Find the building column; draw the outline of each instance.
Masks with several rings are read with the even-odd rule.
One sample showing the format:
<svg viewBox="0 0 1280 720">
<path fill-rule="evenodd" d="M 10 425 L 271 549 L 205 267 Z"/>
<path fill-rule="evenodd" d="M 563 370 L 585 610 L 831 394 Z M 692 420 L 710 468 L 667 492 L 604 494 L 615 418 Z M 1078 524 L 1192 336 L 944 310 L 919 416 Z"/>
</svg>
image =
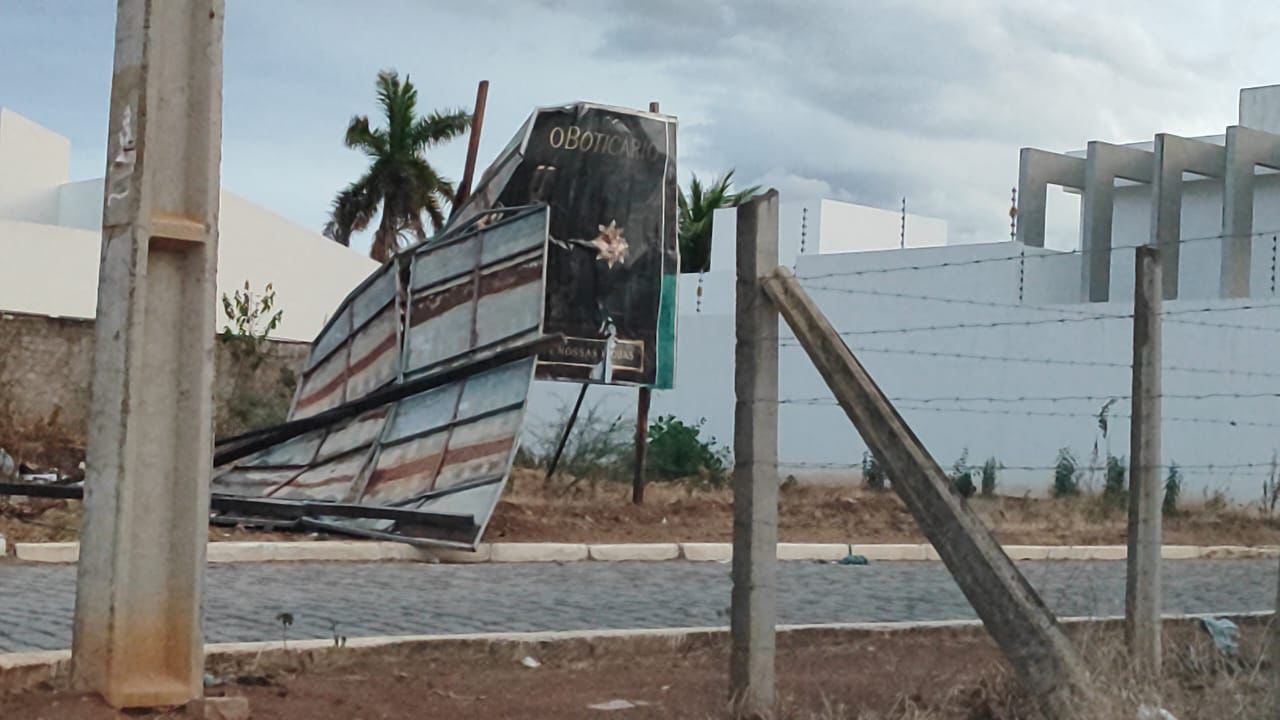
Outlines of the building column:
<svg viewBox="0 0 1280 720">
<path fill-rule="evenodd" d="M 1087 149 L 1082 207 L 1081 247 L 1082 254 L 1081 273 L 1082 299 L 1087 302 L 1105 302 L 1109 300 L 1110 271 L 1111 271 L 1115 184 L 1116 177 L 1150 184 L 1152 178 L 1153 156 L 1151 152 L 1091 140 Z"/>
<path fill-rule="evenodd" d="M 1044 247 L 1047 195 L 1047 185 L 1055 185 L 1083 190 L 1085 186 L 1085 159 L 1078 158 L 1031 148 L 1023 148 L 1020 154 L 1017 217 L 1015 236 L 1017 242 L 1034 247 Z"/>
<path fill-rule="evenodd" d="M 1253 239 L 1253 222 L 1255 167 L 1259 165 L 1280 170 L 1280 136 L 1238 126 L 1227 127 L 1226 135 L 1223 203 L 1220 289 L 1223 298 L 1241 298 L 1249 296 Z"/>
<path fill-rule="evenodd" d="M 1164 299 L 1178 298 L 1179 278 L 1183 173 L 1188 172 L 1221 179 L 1225 166 L 1225 149 L 1221 146 L 1164 133 L 1155 135 L 1154 151 L 1154 171 L 1152 181 L 1152 201 L 1151 244 L 1159 248 L 1160 252 Z"/>
</svg>

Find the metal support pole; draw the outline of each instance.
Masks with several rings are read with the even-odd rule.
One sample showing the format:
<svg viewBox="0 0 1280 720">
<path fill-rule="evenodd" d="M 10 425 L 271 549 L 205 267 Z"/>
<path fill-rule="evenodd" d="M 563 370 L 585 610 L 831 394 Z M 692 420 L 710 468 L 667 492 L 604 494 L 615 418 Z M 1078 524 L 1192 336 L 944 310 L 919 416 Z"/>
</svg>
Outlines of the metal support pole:
<svg viewBox="0 0 1280 720">
<path fill-rule="evenodd" d="M 545 482 L 550 482 L 556 470 L 572 430 L 576 423 L 577 418 L 585 397 L 589 384 L 585 383 L 581 386 L 579 394 L 560 438 L 553 456 L 549 464 L 545 478 Z"/>
<path fill-rule="evenodd" d="M 648 420 L 651 401 L 652 388 L 642 387 L 638 390 L 636 427 L 634 436 L 635 456 L 632 487 L 632 504 L 640 505 L 644 503 L 645 483 L 645 464 L 647 452 L 647 440 Z M 659 112 L 660 104 L 654 101 L 649 103 L 649 112 Z"/>
<path fill-rule="evenodd" d="M 732 481 L 734 500 L 732 574 L 730 697 L 735 713 L 748 717 L 772 717 L 775 700 L 776 575 L 778 478 L 777 474 L 779 351 L 779 315 L 759 284 L 778 264 L 778 194 L 774 189 L 740 206 L 737 211 L 737 243 L 734 466 Z"/>
<path fill-rule="evenodd" d="M 632 490 L 632 503 L 638 505 L 643 504 L 645 489 L 645 465 L 647 450 L 647 439 L 648 419 L 651 401 L 651 388 L 641 387 L 638 394 L 637 416 L 634 440 L 635 450 L 635 457 Z"/>
<path fill-rule="evenodd" d="M 202 695 L 203 643 L 200 620 L 207 534 L 212 446 L 212 395 L 222 101 L 223 0 L 118 0 L 111 98 L 83 521 L 73 633 L 72 675 L 77 687 L 99 693 L 116 708 L 183 704 Z"/>
<path fill-rule="evenodd" d="M 1140 673 L 1153 682 L 1159 678 L 1161 670 L 1161 564 L 1162 484 L 1160 475 L 1161 455 L 1161 334 L 1162 279 L 1160 250 L 1151 246 L 1136 247 L 1136 272 L 1134 300 L 1132 405 L 1130 453 L 1130 478 L 1126 600 L 1126 638 L 1133 663 Z"/>
</svg>

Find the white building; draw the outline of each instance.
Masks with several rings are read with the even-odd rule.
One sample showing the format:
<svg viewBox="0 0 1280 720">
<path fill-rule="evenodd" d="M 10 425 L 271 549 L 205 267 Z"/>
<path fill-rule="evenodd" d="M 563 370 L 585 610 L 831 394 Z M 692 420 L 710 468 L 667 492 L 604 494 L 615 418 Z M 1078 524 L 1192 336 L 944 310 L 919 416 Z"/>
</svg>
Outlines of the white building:
<svg viewBox="0 0 1280 720">
<path fill-rule="evenodd" d="M 101 237 L 102 179 L 69 182 L 70 141 L 12 111 L 0 108 L 0 311 L 94 318 Z M 293 223 L 224 189 L 220 198 L 218 294 L 233 292 L 247 281 L 256 293 L 271 282 L 276 292 L 276 306 L 284 311 L 275 337 L 310 341 L 342 298 L 378 265 L 372 260 Z"/>
<path fill-rule="evenodd" d="M 1108 302 L 1087 302 L 1086 253 L 1048 249 L 1011 241 L 875 251 L 796 254 L 802 209 L 782 202 L 782 262 L 795 265 L 799 277 L 940 463 L 947 468 L 967 450 L 971 464 L 993 456 L 1008 467 L 1000 477 L 1006 491 L 1044 492 L 1059 448 L 1070 448 L 1084 466 L 1098 443 L 1099 455 L 1127 456 L 1131 342 L 1133 247 L 1151 241 L 1151 186 L 1122 181 L 1114 185 Z M 1224 180 L 1189 174 L 1178 177 L 1182 195 L 1178 294 L 1164 305 L 1164 456 L 1182 467 L 1187 496 L 1220 489 L 1239 500 L 1256 500 L 1280 438 L 1280 298 L 1276 298 L 1277 237 L 1280 233 L 1280 179 L 1263 167 L 1253 177 L 1253 230 L 1246 249 L 1251 260 L 1247 297 L 1224 297 L 1221 268 Z M 651 417 L 671 413 L 685 419 L 707 418 L 707 431 L 728 444 L 733 434 L 733 276 L 734 212 L 724 210 L 716 215 L 713 271 L 706 276 L 702 312 L 694 313 L 694 278 L 683 277 L 676 390 L 655 393 Z M 866 448 L 801 350 L 785 340 L 781 360 L 780 455 L 798 477 L 857 466 Z M 1280 86 L 1243 91 L 1240 125 L 1280 135 Z M 590 393 L 621 413 L 634 413 L 634 392 L 593 388 Z M 816 225 L 826 247 L 831 206 L 824 202 L 820 216 L 808 209 L 808 248 Z M 541 396 L 534 409 L 542 423 L 556 419 L 555 401 Z M 1100 433 L 1097 415 L 1111 397 L 1106 438 Z M 539 393 L 568 399 L 573 389 L 543 387 Z M 1204 136 L 1203 143 L 1223 147 L 1226 134 Z M 1127 147 L 1151 149 L 1149 141 Z"/>
</svg>

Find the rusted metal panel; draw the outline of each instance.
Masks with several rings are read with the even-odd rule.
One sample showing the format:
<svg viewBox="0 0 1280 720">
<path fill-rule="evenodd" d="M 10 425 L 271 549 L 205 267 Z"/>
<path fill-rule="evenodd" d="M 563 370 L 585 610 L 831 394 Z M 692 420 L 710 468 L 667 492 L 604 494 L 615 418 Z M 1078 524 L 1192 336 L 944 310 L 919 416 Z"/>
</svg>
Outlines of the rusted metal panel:
<svg viewBox="0 0 1280 720">
<path fill-rule="evenodd" d="M 474 546 L 488 521 L 514 459 L 535 367 L 534 355 L 541 341 L 548 216 L 545 207 L 503 210 L 439 239 L 408 250 L 370 277 L 344 301 L 317 340 L 295 399 L 289 427 L 299 427 L 288 439 L 261 441 L 261 436 L 215 472 L 211 490 L 239 517 L 282 517 L 341 532 L 457 546 Z M 401 383 L 407 389 L 422 383 L 429 389 L 387 397 Z"/>
</svg>

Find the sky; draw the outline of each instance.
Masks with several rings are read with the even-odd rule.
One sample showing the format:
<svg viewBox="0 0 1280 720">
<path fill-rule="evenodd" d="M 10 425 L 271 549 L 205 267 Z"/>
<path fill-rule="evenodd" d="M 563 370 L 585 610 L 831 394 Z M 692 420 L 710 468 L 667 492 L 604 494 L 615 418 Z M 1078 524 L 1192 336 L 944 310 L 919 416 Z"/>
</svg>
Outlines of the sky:
<svg viewBox="0 0 1280 720">
<path fill-rule="evenodd" d="M 492 81 L 478 169 L 486 167 L 534 107 L 583 100 L 641 108 L 653 100 L 680 119 L 680 174 L 709 176 L 734 167 L 741 182 L 776 187 L 785 201 L 812 203 L 827 197 L 895 209 L 906 196 L 912 212 L 946 219 L 953 243 L 1007 239 L 1010 188 L 1016 185 L 1019 147 L 1073 150 L 1094 139 L 1118 142 L 1148 139 L 1156 132 L 1210 135 L 1235 122 L 1238 88 L 1280 82 L 1280 15 L 1273 2 L 1160 0 L 1033 2 L 1022 0 L 390 0 L 226 0 L 222 185 L 308 228 L 322 228 L 334 194 L 364 170 L 365 158 L 340 142 L 350 116 L 375 113 L 373 82 L 379 69 L 395 69 L 415 81 L 423 108 L 470 108 L 479 79 Z M 71 138 L 73 180 L 103 175 L 115 7 L 111 0 L 0 0 L 0 104 Z M 454 180 L 461 176 L 465 139 L 429 153 L 433 165 Z"/>
</svg>

